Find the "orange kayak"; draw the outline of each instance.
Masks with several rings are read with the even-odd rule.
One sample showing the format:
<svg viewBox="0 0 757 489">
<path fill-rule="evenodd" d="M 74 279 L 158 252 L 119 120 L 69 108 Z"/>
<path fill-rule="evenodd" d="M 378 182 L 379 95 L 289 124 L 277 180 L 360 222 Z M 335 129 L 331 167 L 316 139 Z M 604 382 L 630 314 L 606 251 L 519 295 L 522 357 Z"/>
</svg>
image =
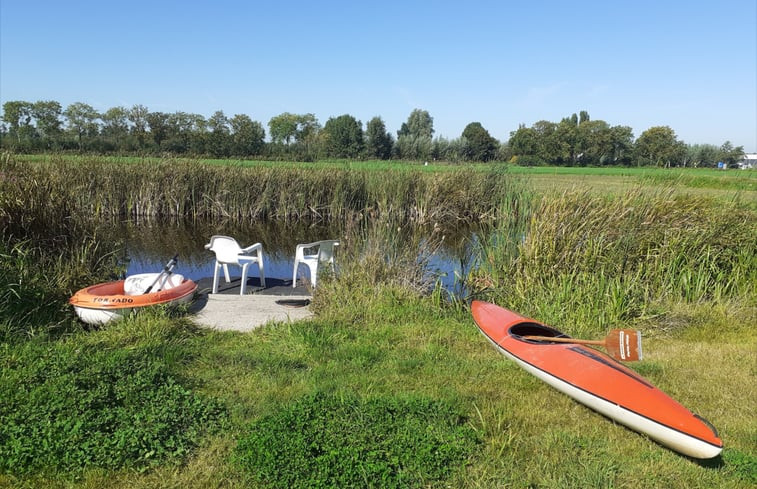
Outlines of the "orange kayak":
<svg viewBox="0 0 757 489">
<path fill-rule="evenodd" d="M 471 307 L 474 320 L 485 337 L 503 354 L 517 363 L 527 371 L 562 392 L 601 414 L 651 438 L 661 444 L 690 457 L 704 459 L 716 457 L 723 450 L 723 443 L 710 423 L 694 414 L 636 373 L 602 352 L 581 345 L 522 339 L 523 336 L 533 335 L 556 337 L 565 335 L 559 331 L 496 305 L 475 300 Z"/>
<path fill-rule="evenodd" d="M 89 324 L 101 324 L 120 319 L 138 309 L 161 304 L 182 303 L 190 302 L 197 288 L 196 283 L 179 275 L 175 274 L 161 282 L 155 292 L 145 294 L 135 292 L 134 287 L 142 291 L 147 289 L 141 285 L 151 282 L 153 278 L 158 278 L 158 274 L 144 274 L 124 280 L 103 283 L 84 288 L 75 293 L 69 300 L 81 320 Z"/>
</svg>

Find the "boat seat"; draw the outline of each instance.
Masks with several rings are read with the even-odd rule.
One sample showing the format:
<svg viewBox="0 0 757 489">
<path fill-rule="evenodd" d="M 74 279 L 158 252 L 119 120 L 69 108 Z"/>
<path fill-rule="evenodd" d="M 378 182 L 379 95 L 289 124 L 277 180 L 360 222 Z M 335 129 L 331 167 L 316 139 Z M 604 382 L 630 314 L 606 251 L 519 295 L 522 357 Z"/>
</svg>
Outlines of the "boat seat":
<svg viewBox="0 0 757 489">
<path fill-rule="evenodd" d="M 145 273 L 128 276 L 124 282 L 124 295 L 143 295 L 148 288 L 153 284 L 161 273 Z M 181 285 L 184 280 L 184 276 L 180 274 L 167 274 L 163 273 L 163 275 L 150 292 L 153 293 L 162 290 L 167 290 Z"/>
</svg>

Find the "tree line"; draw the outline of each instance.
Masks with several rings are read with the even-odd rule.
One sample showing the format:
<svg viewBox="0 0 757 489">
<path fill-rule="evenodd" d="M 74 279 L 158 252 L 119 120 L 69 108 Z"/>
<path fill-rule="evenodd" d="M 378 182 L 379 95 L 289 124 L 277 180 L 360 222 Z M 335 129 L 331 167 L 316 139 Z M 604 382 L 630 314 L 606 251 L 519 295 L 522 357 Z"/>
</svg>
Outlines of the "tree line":
<svg viewBox="0 0 757 489">
<path fill-rule="evenodd" d="M 630 126 L 612 126 L 601 120 L 591 120 L 586 110 L 558 122 L 539 121 L 528 127 L 522 124 L 504 143 L 497 140 L 478 122 L 469 123 L 458 138 L 434 137 L 433 119 L 427 111 L 418 109 L 412 111 L 395 135 L 388 131 L 382 117 L 375 116 L 365 124 L 348 114 L 330 118 L 322 126 L 314 114 L 295 114 L 286 112 L 273 117 L 267 122 L 268 134 L 261 123 L 244 114 L 229 117 L 219 110 L 209 117 L 185 112 L 154 112 L 142 105 L 113 107 L 101 113 L 87 103 L 77 102 L 64 108 L 56 101 L 9 101 L 4 103 L 0 129 L 0 148 L 18 152 L 71 151 L 108 154 L 174 155 L 279 159 L 306 161 L 327 158 L 432 160 L 454 162 L 479 161 L 509 161 L 524 165 L 603 166 L 639 166 L 643 165 L 713 167 L 722 162 L 732 165 L 743 157 L 743 147 L 733 147 L 729 141 L 719 147 L 705 144 L 688 145 L 678 139 L 672 129 L 666 126 L 651 127 L 635 139 Z"/>
</svg>

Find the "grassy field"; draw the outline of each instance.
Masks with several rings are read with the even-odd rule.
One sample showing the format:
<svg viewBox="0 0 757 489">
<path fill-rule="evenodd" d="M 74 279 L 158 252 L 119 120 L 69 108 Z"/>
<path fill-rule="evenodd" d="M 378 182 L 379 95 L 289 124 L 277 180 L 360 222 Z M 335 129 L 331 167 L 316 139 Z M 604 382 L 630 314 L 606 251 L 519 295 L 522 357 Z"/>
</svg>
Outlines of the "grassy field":
<svg viewBox="0 0 757 489">
<path fill-rule="evenodd" d="M 39 202 L 32 215 L 6 191 L 0 215 L 9 230 L 53 216 L 49 227 L 58 237 L 46 247 L 5 235 L 0 253 L 0 487 L 100 488 L 384 487 L 539 488 L 597 487 L 746 488 L 757 485 L 757 398 L 749 392 L 757 377 L 757 216 L 752 189 L 728 184 L 719 173 L 682 173 L 706 180 L 666 180 L 629 170 L 629 175 L 555 170 L 566 182 L 556 187 L 538 185 L 540 168 L 532 170 L 529 191 L 514 168 L 509 196 L 490 236 L 480 242 L 481 264 L 467 281 L 470 294 L 533 316 L 577 336 L 599 338 L 609 327 L 632 327 L 643 330 L 645 360 L 630 366 L 718 429 L 726 447 L 721 457 L 706 462 L 687 459 L 598 415 L 547 386 L 497 353 L 474 327 L 465 300 L 449 300 L 442 289 L 421 293 L 418 250 L 429 244 L 395 232 L 397 216 L 385 213 L 365 228 L 346 231 L 338 278 L 323 277 L 312 306 L 318 315 L 314 321 L 271 324 L 247 334 L 197 329 L 181 312 L 155 311 L 100 329 L 85 330 L 74 321 L 65 303 L 66 291 L 113 272 L 114 260 L 93 223 L 65 221 Z M 755 181 L 749 172 L 737 178 Z"/>
<path fill-rule="evenodd" d="M 507 165 L 509 173 L 526 178 L 538 193 L 561 192 L 578 189 L 588 189 L 599 193 L 622 192 L 632 187 L 657 188 L 672 188 L 681 193 L 690 193 L 729 200 L 737 198 L 757 206 L 757 170 L 729 170 L 684 168 L 624 167 L 523 167 Z M 493 166 L 502 166 L 504 163 L 480 164 L 452 164 L 437 162 L 328 160 L 311 163 L 279 161 L 235 160 L 222 160 L 204 159 L 203 163 L 218 166 L 228 166 L 246 168 L 272 168 L 345 170 L 437 173 L 459 171 L 461 167 L 477 172 L 490 172 Z M 87 162 L 92 157 L 71 155 L 27 155 L 17 157 L 20 161 L 49 163 L 58 161 Z M 97 157 L 102 162 L 118 164 L 150 164 L 165 161 L 159 158 L 118 157 Z"/>
</svg>

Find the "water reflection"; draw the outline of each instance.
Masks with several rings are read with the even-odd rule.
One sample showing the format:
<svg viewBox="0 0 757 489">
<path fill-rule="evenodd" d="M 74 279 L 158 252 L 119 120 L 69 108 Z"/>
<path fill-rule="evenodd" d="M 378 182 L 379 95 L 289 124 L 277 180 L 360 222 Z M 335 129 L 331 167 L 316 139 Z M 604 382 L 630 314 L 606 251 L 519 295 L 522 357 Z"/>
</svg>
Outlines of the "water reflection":
<svg viewBox="0 0 757 489">
<path fill-rule="evenodd" d="M 326 239 L 345 239 L 347 230 L 337 225 L 288 224 L 268 222 L 258 222 L 245 225 L 231 222 L 157 222 L 136 224 L 125 222 L 113 227 L 110 238 L 124 243 L 125 253 L 124 260 L 127 275 L 159 271 L 169 259 L 178 253 L 179 263 L 176 272 L 194 280 L 211 277 L 213 273 L 214 254 L 203 248 L 213 234 L 233 236 L 242 247 L 258 242 L 262 242 L 265 255 L 266 277 L 291 280 L 296 244 Z M 464 277 L 473 265 L 473 249 L 479 229 L 465 227 L 444 231 L 444 239 L 428 258 L 427 271 L 437 278 L 445 289 L 456 294 L 462 293 L 460 277 Z M 250 276 L 258 276 L 254 266 Z M 232 275 L 240 274 L 238 269 L 231 271 Z M 435 231 L 429 229 L 428 236 Z"/>
</svg>

